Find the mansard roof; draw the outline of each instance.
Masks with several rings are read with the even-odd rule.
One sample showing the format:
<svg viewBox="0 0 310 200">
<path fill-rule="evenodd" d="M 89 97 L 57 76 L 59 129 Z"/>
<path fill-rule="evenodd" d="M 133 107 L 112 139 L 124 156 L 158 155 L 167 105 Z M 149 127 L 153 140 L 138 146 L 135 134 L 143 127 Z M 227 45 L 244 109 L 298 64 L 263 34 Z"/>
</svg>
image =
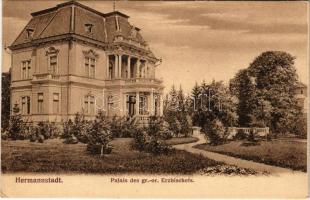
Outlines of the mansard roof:
<svg viewBox="0 0 310 200">
<path fill-rule="evenodd" d="M 68 34 L 77 35 L 103 43 L 110 44 L 114 42 L 115 37 L 121 36 L 125 39 L 133 41 L 143 45 L 147 45 L 140 33 L 140 29 L 131 25 L 127 19 L 130 17 L 118 11 L 111 12 L 105 14 L 79 3 L 75 1 L 69 1 L 48 9 L 43 10 L 32 13 L 32 18 L 11 46 L 16 46 L 38 40 L 49 38 L 55 36 L 62 36 Z M 86 26 L 91 26 L 91 31 L 87 31 Z"/>
</svg>

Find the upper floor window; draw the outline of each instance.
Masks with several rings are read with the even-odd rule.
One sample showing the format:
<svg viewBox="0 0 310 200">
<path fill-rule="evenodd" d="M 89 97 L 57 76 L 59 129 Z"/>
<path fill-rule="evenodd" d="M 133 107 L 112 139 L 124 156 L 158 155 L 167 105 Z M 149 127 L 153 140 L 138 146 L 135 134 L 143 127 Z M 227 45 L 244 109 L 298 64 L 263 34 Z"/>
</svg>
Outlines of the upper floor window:
<svg viewBox="0 0 310 200">
<path fill-rule="evenodd" d="M 39 114 L 42 114 L 44 111 L 43 102 L 44 98 L 43 93 L 38 93 L 38 108 L 37 109 Z"/>
<path fill-rule="evenodd" d="M 87 76 L 91 78 L 95 78 L 95 70 L 96 60 L 94 58 L 86 57 L 85 58 L 85 72 Z"/>
<path fill-rule="evenodd" d="M 86 76 L 91 78 L 95 78 L 96 68 L 96 63 L 99 56 L 91 49 L 87 51 L 83 51 L 84 57 L 84 62 L 85 74 Z"/>
<path fill-rule="evenodd" d="M 85 31 L 88 33 L 92 33 L 93 28 L 93 24 L 84 24 L 85 28 Z"/>
<path fill-rule="evenodd" d="M 58 73 L 58 56 L 59 50 L 55 49 L 54 47 L 50 47 L 48 50 L 47 52 L 46 50 L 46 54 L 48 57 L 48 69 L 49 73 L 56 74 Z"/>
<path fill-rule="evenodd" d="M 26 60 L 28 61 L 22 61 L 21 68 L 21 77 L 22 79 L 26 79 L 30 78 L 31 62 L 31 60 Z"/>
<path fill-rule="evenodd" d="M 26 96 L 22 97 L 22 109 L 21 107 L 22 114 L 30 114 L 30 98 L 29 96 Z"/>
<path fill-rule="evenodd" d="M 51 55 L 49 58 L 49 71 L 53 74 L 57 74 L 57 55 Z"/>
<path fill-rule="evenodd" d="M 34 29 L 30 28 L 27 28 L 26 30 L 27 34 L 27 38 L 31 39 L 33 37 Z"/>
</svg>

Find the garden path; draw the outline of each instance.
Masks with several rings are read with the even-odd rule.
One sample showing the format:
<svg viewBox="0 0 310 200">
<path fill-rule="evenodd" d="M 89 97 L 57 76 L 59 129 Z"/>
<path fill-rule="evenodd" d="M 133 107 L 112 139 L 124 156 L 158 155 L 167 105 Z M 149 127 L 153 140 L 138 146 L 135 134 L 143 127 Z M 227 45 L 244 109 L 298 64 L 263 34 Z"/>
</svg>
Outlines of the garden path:
<svg viewBox="0 0 310 200">
<path fill-rule="evenodd" d="M 290 169 L 274 166 L 269 165 L 252 161 L 250 161 L 225 155 L 218 153 L 198 149 L 193 147 L 194 146 L 200 144 L 202 144 L 206 142 L 204 138 L 205 137 L 196 137 L 199 139 L 197 142 L 193 143 L 174 145 L 174 148 L 187 151 L 191 153 L 197 154 L 201 154 L 201 155 L 210 159 L 212 159 L 219 162 L 223 162 L 227 164 L 234 165 L 239 167 L 251 169 L 262 172 L 266 172 L 271 174 L 288 173 L 293 173 L 297 174 L 298 173 L 303 173 L 304 175 L 304 172 L 296 171 Z"/>
</svg>

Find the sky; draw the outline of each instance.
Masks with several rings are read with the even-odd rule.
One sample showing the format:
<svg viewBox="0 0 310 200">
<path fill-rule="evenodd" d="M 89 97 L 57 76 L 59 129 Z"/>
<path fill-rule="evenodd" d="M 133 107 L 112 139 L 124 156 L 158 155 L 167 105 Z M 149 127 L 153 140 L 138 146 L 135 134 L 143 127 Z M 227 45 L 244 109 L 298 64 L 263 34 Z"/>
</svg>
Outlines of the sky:
<svg viewBox="0 0 310 200">
<path fill-rule="evenodd" d="M 131 24 L 140 28 L 142 35 L 158 58 L 162 58 L 162 63 L 158 68 L 156 74 L 157 78 L 163 78 L 166 92 L 174 85 L 178 88 L 181 83 L 184 92 L 189 93 L 196 82 L 201 83 L 204 79 L 207 83 L 213 80 L 228 82 L 240 69 L 247 68 L 254 59 L 264 51 L 274 50 L 285 51 L 296 57 L 295 64 L 300 81 L 308 83 L 309 66 L 308 59 L 308 6 L 307 2 L 296 1 L 290 2 L 283 1 L 279 2 L 257 2 L 252 1 L 246 2 L 186 1 L 168 2 L 158 1 L 116 1 L 116 9 L 130 16 L 129 20 Z M 54 6 L 65 1 L 43 1 L 35 0 L 31 1 L 3 0 L 3 45 L 10 45 L 31 18 L 30 13 Z M 113 1 L 79 1 L 79 2 L 104 13 L 113 11 Z M 7 71 L 10 66 L 10 55 L 8 50 L 3 50 L 3 71 Z"/>
</svg>

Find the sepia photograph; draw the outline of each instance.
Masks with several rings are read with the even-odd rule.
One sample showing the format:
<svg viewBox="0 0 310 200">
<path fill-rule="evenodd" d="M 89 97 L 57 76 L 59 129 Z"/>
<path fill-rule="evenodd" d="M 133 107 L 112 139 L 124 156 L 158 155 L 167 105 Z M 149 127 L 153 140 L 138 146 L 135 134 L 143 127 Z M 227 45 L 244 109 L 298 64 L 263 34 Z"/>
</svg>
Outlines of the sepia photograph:
<svg viewBox="0 0 310 200">
<path fill-rule="evenodd" d="M 58 197 L 169 198 L 308 198 L 308 144 L 309 40 L 309 3 L 305 1 L 111 1 L 89 0 L 2 0 L 1 155 L 1 197 Z"/>
</svg>

